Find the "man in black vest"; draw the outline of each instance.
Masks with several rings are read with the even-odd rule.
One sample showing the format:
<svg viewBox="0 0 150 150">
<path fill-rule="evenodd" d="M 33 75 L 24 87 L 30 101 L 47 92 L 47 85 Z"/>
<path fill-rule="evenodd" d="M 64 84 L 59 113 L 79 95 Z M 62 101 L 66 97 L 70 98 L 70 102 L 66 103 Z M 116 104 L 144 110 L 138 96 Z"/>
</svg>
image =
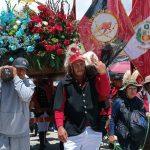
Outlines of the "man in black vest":
<svg viewBox="0 0 150 150">
<path fill-rule="evenodd" d="M 54 102 L 54 109 L 55 119 L 58 130 L 58 136 L 60 140 L 64 143 L 64 149 L 67 150 L 81 150 L 79 149 L 86 150 L 98 150 L 101 143 L 102 137 L 99 118 L 99 114 L 100 110 L 99 105 L 99 101 L 103 101 L 107 99 L 110 91 L 110 85 L 109 80 L 107 76 L 106 66 L 102 62 L 97 60 L 93 56 L 91 59 L 98 73 L 94 76 L 89 76 L 86 69 L 85 60 L 81 53 L 81 49 L 77 46 L 73 46 L 70 50 L 69 54 L 66 60 L 67 74 L 59 83 L 57 89 Z"/>
</svg>

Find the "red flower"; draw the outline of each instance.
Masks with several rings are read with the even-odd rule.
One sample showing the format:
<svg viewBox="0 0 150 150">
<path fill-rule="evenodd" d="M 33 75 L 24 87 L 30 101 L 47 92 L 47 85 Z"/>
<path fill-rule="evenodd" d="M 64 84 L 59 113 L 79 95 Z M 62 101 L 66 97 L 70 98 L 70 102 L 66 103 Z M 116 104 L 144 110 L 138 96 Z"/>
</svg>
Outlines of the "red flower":
<svg viewBox="0 0 150 150">
<path fill-rule="evenodd" d="M 71 26 L 70 22 L 67 21 L 66 23 L 66 27 L 70 27 Z"/>
<path fill-rule="evenodd" d="M 58 18 L 63 19 L 64 17 L 64 15 L 62 11 L 61 10 L 58 14 Z"/>
<path fill-rule="evenodd" d="M 44 31 L 45 30 L 41 27 L 35 27 L 32 29 L 32 33 L 43 33 Z"/>
<path fill-rule="evenodd" d="M 41 5 L 39 5 L 38 8 L 40 11 L 44 11 L 46 7 L 47 6 Z"/>
<path fill-rule="evenodd" d="M 53 34 L 55 33 L 56 29 L 53 27 L 49 29 L 49 32 Z"/>
<path fill-rule="evenodd" d="M 59 18 L 63 20 L 66 20 L 67 16 L 65 15 L 63 11 L 60 11 L 57 16 Z"/>
<path fill-rule="evenodd" d="M 50 52 L 54 50 L 55 50 L 55 46 L 51 45 L 47 45 L 45 46 L 47 51 Z"/>
<path fill-rule="evenodd" d="M 70 44 L 70 40 L 65 40 L 64 43 L 65 45 L 69 45 Z"/>
<path fill-rule="evenodd" d="M 32 22 L 39 23 L 43 22 L 42 21 L 42 20 L 39 16 L 35 16 L 32 18 Z"/>
<path fill-rule="evenodd" d="M 31 28 L 33 26 L 33 22 L 32 21 L 28 23 L 28 27 Z"/>
<path fill-rule="evenodd" d="M 56 30 L 61 31 L 63 30 L 62 26 L 56 24 L 54 27 Z"/>
<path fill-rule="evenodd" d="M 49 23 L 50 25 L 55 23 L 55 21 L 51 19 L 50 21 L 49 19 Z"/>
<path fill-rule="evenodd" d="M 63 54 L 63 49 L 57 49 L 56 51 L 57 55 L 59 55 Z"/>
<path fill-rule="evenodd" d="M 49 44 L 45 41 L 43 41 L 40 43 L 44 46 L 48 45 Z"/>
<path fill-rule="evenodd" d="M 59 43 L 55 45 L 55 48 L 58 49 L 60 48 L 61 44 L 59 44 Z"/>
<path fill-rule="evenodd" d="M 73 31 L 74 29 L 74 27 L 72 26 L 68 27 L 67 28 L 67 32 L 69 32 L 69 33 Z"/>
</svg>

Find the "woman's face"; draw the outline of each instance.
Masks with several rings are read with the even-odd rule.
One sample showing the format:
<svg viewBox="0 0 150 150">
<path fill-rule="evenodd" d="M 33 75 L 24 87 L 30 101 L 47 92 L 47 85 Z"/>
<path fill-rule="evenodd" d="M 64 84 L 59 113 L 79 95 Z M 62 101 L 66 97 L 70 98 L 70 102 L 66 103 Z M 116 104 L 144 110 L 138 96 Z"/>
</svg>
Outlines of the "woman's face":
<svg viewBox="0 0 150 150">
<path fill-rule="evenodd" d="M 76 77 L 81 78 L 84 76 L 85 72 L 85 62 L 80 60 L 81 61 L 77 61 L 72 64 L 72 66 L 73 72 Z"/>
<path fill-rule="evenodd" d="M 132 85 L 130 87 L 129 85 L 126 89 L 126 94 L 129 99 L 130 99 L 134 98 L 137 92 L 137 87 Z"/>
</svg>

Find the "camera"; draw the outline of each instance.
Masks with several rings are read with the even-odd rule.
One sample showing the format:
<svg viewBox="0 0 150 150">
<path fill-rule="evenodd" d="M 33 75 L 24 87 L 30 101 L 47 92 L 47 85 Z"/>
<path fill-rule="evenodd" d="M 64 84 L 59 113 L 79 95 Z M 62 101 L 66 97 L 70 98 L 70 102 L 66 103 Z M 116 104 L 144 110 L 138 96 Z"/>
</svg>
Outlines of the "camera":
<svg viewBox="0 0 150 150">
<path fill-rule="evenodd" d="M 11 81 L 13 78 L 13 69 L 8 67 L 9 68 L 2 68 L 1 73 L 1 79 L 4 81 Z"/>
</svg>

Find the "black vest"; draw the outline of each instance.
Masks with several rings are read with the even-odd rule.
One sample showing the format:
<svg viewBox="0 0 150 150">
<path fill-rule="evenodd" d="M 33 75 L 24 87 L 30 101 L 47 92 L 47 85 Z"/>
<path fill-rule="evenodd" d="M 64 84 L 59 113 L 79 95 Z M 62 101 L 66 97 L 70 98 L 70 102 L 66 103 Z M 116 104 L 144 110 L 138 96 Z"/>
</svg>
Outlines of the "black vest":
<svg viewBox="0 0 150 150">
<path fill-rule="evenodd" d="M 98 94 L 95 87 L 95 82 L 96 81 L 87 79 L 86 84 L 86 86 L 82 89 L 78 84 L 72 77 L 68 76 L 66 76 L 59 84 L 57 88 L 54 104 L 54 109 L 56 110 L 60 108 L 62 104 L 63 100 L 63 93 L 64 89 L 66 92 L 66 96 L 65 111 L 64 110 L 65 116 L 65 128 L 67 131 L 69 136 L 74 136 L 79 134 L 83 132 L 87 124 L 87 123 L 96 131 L 101 131 L 100 128 L 100 115 L 99 117 L 100 110 L 99 105 Z"/>
</svg>

